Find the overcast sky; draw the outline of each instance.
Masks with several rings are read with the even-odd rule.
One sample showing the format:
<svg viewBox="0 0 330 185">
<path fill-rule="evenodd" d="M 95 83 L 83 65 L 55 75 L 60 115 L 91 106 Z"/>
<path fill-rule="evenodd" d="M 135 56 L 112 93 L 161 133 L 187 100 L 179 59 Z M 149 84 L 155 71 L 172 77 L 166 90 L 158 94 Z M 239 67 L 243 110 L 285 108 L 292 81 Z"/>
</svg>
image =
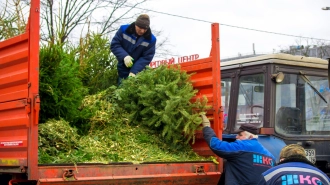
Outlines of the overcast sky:
<svg viewBox="0 0 330 185">
<path fill-rule="evenodd" d="M 306 39 L 301 39 L 293 37 L 283 36 L 229 27 L 221 24 L 230 25 L 299 36 L 326 39 L 330 42 L 330 10 L 325 11 L 320 8 L 330 6 L 330 0 L 202 0 L 153 0 L 142 7 L 152 10 L 187 17 L 203 20 L 206 22 L 192 20 L 166 15 L 154 12 L 147 11 L 151 18 L 151 29 L 163 30 L 163 36 L 169 38 L 171 46 L 168 46 L 173 55 L 183 56 L 194 54 L 198 54 L 202 57 L 208 57 L 211 47 L 211 23 L 207 22 L 215 22 L 220 23 L 220 50 L 221 58 L 236 57 L 238 53 L 245 54 L 253 52 L 253 42 L 255 46 L 256 53 L 271 53 L 275 50 L 278 51 L 282 48 L 286 48 L 291 45 L 295 45 L 297 41 L 302 40 L 302 44 L 306 44 Z"/>
<path fill-rule="evenodd" d="M 209 56 L 211 45 L 211 22 L 220 23 L 220 52 L 221 58 L 225 58 L 238 56 L 239 53 L 243 55 L 253 53 L 253 45 L 254 43 L 256 53 L 268 53 L 277 52 L 281 49 L 285 49 L 292 45 L 297 45 L 297 43 L 305 45 L 307 40 L 310 44 L 317 44 L 317 40 L 305 39 L 253 31 L 245 29 L 234 28 L 227 25 L 299 36 L 315 38 L 326 39 L 323 43 L 330 43 L 330 10 L 322 10 L 322 7 L 330 7 L 330 0 L 149 0 L 148 2 L 138 7 L 145 9 L 154 10 L 155 12 L 146 10 L 145 11 L 151 18 L 151 28 L 155 30 L 162 30 L 163 34 L 158 38 L 161 40 L 165 37 L 169 37 L 169 44 L 166 48 L 172 52 L 165 58 L 198 54 L 203 58 Z M 167 15 L 169 14 L 203 20 L 199 21 Z M 154 60 L 164 59 L 164 57 L 155 57 Z M 165 14 L 157 13 L 156 12 L 163 12 Z M 2 3 L 6 0 L 0 0 Z M 142 11 L 138 8 L 137 11 Z"/>
</svg>

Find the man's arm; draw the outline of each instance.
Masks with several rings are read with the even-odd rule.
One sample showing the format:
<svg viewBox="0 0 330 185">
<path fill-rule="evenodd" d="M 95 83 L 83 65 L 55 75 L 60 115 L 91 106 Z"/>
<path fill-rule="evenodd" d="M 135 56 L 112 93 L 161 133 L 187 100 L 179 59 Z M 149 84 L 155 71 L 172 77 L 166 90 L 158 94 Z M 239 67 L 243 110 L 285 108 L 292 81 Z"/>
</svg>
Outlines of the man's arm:
<svg viewBox="0 0 330 185">
<path fill-rule="evenodd" d="M 129 55 L 128 54 L 123 48 L 121 44 L 123 40 L 123 33 L 121 29 L 122 28 L 119 28 L 111 42 L 110 48 L 112 53 L 116 56 L 119 61 L 117 62 L 123 62 L 124 58 Z"/>
<path fill-rule="evenodd" d="M 149 65 L 155 54 L 155 51 L 156 39 L 155 42 L 149 44 L 148 49 L 145 51 L 143 53 L 141 57 L 135 61 L 134 60 L 134 64 L 130 71 L 131 72 L 135 74 L 139 73 L 140 72 L 148 65 Z"/>
<path fill-rule="evenodd" d="M 217 139 L 216 135 L 211 127 L 204 127 L 203 130 L 203 135 L 205 140 L 209 146 L 212 151 L 219 156 L 227 159 L 234 158 L 237 156 L 234 154 L 240 154 L 237 152 L 241 151 L 244 151 L 245 149 L 244 143 L 243 145 L 241 141 L 230 142 L 222 141 L 218 138 Z"/>
</svg>

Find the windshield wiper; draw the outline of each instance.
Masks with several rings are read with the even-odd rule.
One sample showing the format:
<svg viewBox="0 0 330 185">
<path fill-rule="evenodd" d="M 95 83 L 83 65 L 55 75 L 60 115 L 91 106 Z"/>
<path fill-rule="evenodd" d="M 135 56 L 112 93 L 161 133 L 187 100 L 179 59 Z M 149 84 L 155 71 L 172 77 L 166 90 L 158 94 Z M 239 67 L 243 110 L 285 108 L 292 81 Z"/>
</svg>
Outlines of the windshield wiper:
<svg viewBox="0 0 330 185">
<path fill-rule="evenodd" d="M 247 92 L 244 88 L 242 84 L 240 84 L 241 89 L 240 87 L 240 89 L 243 95 L 243 96 L 250 107 L 251 105 L 252 107 L 252 102 L 249 98 L 246 92 Z"/>
<path fill-rule="evenodd" d="M 302 79 L 311 87 L 314 91 L 315 92 L 323 99 L 326 104 L 327 102 L 325 98 L 315 87 L 307 77 L 302 71 L 299 71 Z"/>
</svg>

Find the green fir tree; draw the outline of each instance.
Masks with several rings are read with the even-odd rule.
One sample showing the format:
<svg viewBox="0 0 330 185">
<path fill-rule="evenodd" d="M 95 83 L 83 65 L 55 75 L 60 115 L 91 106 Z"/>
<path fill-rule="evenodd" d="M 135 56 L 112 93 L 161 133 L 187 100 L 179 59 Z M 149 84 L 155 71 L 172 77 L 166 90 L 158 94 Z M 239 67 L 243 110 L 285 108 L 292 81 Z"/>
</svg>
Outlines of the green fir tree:
<svg viewBox="0 0 330 185">
<path fill-rule="evenodd" d="M 191 102 L 192 98 L 196 95 L 197 91 L 193 89 L 192 83 L 190 80 L 191 75 L 186 73 L 185 71 L 180 70 L 180 66 L 175 67 L 161 66 L 155 69 L 148 68 L 140 73 L 135 77 L 128 78 L 127 80 L 124 80 L 121 86 L 115 93 L 115 98 L 117 96 L 118 104 L 123 106 L 124 110 L 130 114 L 129 120 L 132 125 L 142 125 L 155 130 L 159 132 L 167 142 L 175 143 L 180 142 L 189 142 L 192 138 L 193 140 L 195 131 L 200 128 L 201 120 L 199 112 L 206 108 L 207 99 L 199 100 L 198 98 L 196 102 Z"/>
</svg>

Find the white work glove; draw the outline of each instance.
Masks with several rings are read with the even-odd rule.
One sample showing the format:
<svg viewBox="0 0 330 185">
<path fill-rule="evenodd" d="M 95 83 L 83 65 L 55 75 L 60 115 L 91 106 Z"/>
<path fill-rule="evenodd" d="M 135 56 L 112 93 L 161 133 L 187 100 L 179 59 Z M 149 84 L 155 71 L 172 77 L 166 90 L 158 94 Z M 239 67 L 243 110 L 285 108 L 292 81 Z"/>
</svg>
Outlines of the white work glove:
<svg viewBox="0 0 330 185">
<path fill-rule="evenodd" d="M 203 114 L 201 115 L 202 119 L 202 123 L 203 127 L 210 127 L 210 122 L 208 118 Z"/>
<path fill-rule="evenodd" d="M 129 77 L 135 77 L 135 74 L 131 72 L 129 73 Z"/>
<path fill-rule="evenodd" d="M 128 66 L 128 68 L 132 67 L 134 59 L 130 56 L 129 55 L 124 58 L 124 62 L 127 68 Z"/>
</svg>

